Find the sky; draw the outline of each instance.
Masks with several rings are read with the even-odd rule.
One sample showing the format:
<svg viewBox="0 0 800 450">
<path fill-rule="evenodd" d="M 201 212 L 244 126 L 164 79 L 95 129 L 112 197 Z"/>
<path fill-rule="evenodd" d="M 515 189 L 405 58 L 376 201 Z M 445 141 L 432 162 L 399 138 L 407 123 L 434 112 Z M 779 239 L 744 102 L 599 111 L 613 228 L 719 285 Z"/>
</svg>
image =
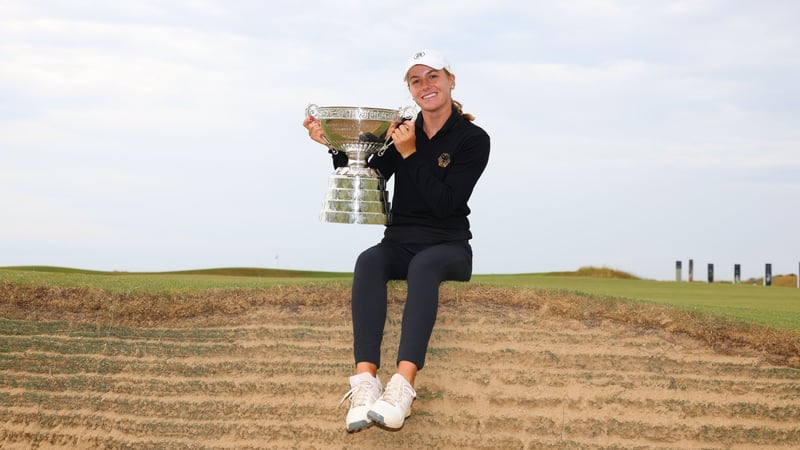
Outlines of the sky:
<svg viewBox="0 0 800 450">
<path fill-rule="evenodd" d="M 301 124 L 307 104 L 397 108 L 413 104 L 402 74 L 407 60 L 420 49 L 435 48 L 446 55 L 457 78 L 453 95 L 491 136 L 491 159 L 470 200 L 475 274 L 497 274 L 575 270 L 584 266 L 606 266 L 656 280 L 674 280 L 676 261 L 682 261 L 685 281 L 689 258 L 694 261 L 695 279 L 705 279 L 707 264 L 713 263 L 717 280 L 733 279 L 733 264 L 741 264 L 743 279 L 763 276 L 766 263 L 772 264 L 772 275 L 798 273 L 800 249 L 800 1 L 715 0 L 433 1 L 401 3 L 350 0 L 290 2 L 230 0 L 144 0 L 126 3 L 89 0 L 1 0 L 0 5 L 0 266 L 51 265 L 96 270 L 159 271 L 222 267 L 250 267 L 351 272 L 357 254 L 382 238 L 383 226 L 321 223 L 319 215 L 332 165 L 325 148 L 311 141 Z"/>
</svg>

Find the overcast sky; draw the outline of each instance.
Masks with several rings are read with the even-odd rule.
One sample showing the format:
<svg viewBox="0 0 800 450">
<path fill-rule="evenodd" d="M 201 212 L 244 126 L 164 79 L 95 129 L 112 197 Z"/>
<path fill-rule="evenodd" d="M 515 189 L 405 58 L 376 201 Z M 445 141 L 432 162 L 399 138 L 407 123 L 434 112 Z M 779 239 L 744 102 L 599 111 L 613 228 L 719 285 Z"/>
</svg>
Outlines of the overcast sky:
<svg viewBox="0 0 800 450">
<path fill-rule="evenodd" d="M 395 108 L 412 103 L 401 72 L 410 55 L 423 48 L 436 48 L 448 56 L 457 79 L 454 95 L 492 137 L 492 158 L 471 200 L 475 274 L 574 270 L 586 265 L 607 266 L 655 279 L 674 279 L 676 261 L 694 259 L 696 279 L 705 279 L 706 264 L 715 263 L 717 279 L 732 279 L 734 263 L 742 264 L 743 278 L 763 276 L 765 262 L 773 264 L 773 274 L 798 273 L 800 245 L 800 1 L 633 0 L 376 2 L 351 0 L 290 2 L 181 0 L 115 2 L 84 0 L 1 0 L 0 5 L 0 265 L 56 265 L 98 270 L 153 271 L 238 266 L 312 270 L 351 271 L 357 253 L 381 239 L 383 226 L 320 223 L 318 216 L 332 166 L 325 149 L 309 140 L 301 124 L 307 103 Z"/>
</svg>

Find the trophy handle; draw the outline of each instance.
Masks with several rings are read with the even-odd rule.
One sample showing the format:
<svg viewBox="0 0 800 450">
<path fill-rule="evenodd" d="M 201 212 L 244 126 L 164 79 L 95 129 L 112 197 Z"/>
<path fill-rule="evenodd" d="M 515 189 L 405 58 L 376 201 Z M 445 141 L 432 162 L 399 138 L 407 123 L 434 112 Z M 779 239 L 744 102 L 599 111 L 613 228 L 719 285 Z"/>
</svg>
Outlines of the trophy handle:
<svg viewBox="0 0 800 450">
<path fill-rule="evenodd" d="M 319 108 L 317 104 L 309 103 L 305 110 L 305 117 L 309 118 L 313 117 L 315 120 L 319 121 Z M 327 136 L 323 134 L 323 138 L 331 151 L 332 154 L 334 155 L 338 154 L 338 150 L 333 147 Z"/>
<path fill-rule="evenodd" d="M 319 114 L 318 105 L 309 102 L 305 110 L 305 117 L 308 118 L 313 117 L 318 120 Z"/>
<path fill-rule="evenodd" d="M 414 105 L 410 105 L 399 108 L 398 112 L 399 112 L 400 116 L 403 121 L 408 120 L 415 120 L 417 113 L 417 107 Z"/>
<path fill-rule="evenodd" d="M 399 124 L 407 120 L 414 120 L 417 114 L 417 110 L 415 106 L 411 105 L 398 108 L 399 120 L 395 123 Z M 391 136 L 387 136 L 386 140 L 385 140 L 383 145 L 377 153 L 378 158 L 379 157 L 383 156 L 385 152 L 392 143 Z"/>
</svg>

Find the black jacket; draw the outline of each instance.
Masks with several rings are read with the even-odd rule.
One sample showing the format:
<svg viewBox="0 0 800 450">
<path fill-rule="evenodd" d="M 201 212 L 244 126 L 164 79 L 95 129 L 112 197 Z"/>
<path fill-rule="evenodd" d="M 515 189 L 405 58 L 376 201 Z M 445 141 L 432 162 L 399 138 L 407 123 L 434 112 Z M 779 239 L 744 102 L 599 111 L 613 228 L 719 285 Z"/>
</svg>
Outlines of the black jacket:
<svg viewBox="0 0 800 450">
<path fill-rule="evenodd" d="M 423 243 L 428 244 L 472 238 L 467 217 L 470 213 L 468 201 L 479 178 L 487 165 L 490 151 L 490 138 L 484 130 L 461 116 L 453 106 L 453 113 L 436 135 L 429 139 L 423 130 L 423 117 L 420 113 L 416 120 L 416 152 L 404 160 L 392 145 L 382 156 L 372 155 L 367 165 L 376 169 L 388 180 L 394 176 L 394 191 L 392 201 L 392 223 L 386 227 L 385 239 L 403 243 Z M 338 167 L 347 165 L 347 156 L 341 151 L 334 159 L 334 166 Z"/>
</svg>

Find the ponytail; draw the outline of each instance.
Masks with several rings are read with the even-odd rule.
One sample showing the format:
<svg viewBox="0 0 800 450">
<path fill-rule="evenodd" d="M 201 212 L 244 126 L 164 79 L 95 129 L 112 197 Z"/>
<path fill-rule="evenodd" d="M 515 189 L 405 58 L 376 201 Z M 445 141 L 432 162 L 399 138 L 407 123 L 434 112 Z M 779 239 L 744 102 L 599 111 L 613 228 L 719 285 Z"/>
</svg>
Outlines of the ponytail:
<svg viewBox="0 0 800 450">
<path fill-rule="evenodd" d="M 462 104 L 456 100 L 452 100 L 454 106 L 456 107 L 457 113 L 467 120 L 471 121 L 475 121 L 475 116 L 469 113 L 464 113 L 462 110 Z"/>
</svg>

